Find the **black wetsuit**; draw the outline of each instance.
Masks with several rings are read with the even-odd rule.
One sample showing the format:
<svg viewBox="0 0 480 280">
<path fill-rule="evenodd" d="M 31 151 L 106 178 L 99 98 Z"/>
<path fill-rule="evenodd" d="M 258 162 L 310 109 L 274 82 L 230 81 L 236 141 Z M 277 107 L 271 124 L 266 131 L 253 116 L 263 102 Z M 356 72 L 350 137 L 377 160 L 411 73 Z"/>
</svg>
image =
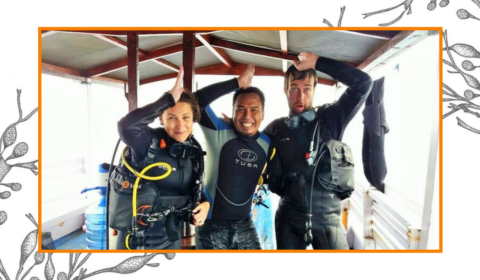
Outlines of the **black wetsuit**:
<svg viewBox="0 0 480 280">
<path fill-rule="evenodd" d="M 132 154 L 132 165 L 142 166 L 147 155 L 152 138 L 156 138 L 163 142 L 167 145 L 155 154 L 153 162 L 165 162 L 172 166 L 172 171 L 169 176 L 164 179 L 156 181 L 151 181 L 156 187 L 157 196 L 188 196 L 192 197 L 194 184 L 193 179 L 193 172 L 192 161 L 187 158 L 174 158 L 169 153 L 169 149 L 173 144 L 178 142 L 168 136 L 163 128 L 153 129 L 147 126 L 160 116 L 167 109 L 175 105 L 175 102 L 171 94 L 167 93 L 156 101 L 143 107 L 130 112 L 118 122 L 118 130 L 121 140 L 128 145 Z M 169 241 L 165 226 L 166 220 L 154 222 L 147 230 L 148 237 L 146 241 L 145 249 L 181 249 L 181 240 L 179 239 L 173 242 Z M 119 231 L 117 242 L 117 249 L 125 249 L 125 239 L 126 231 Z M 160 167 L 155 167 L 147 172 L 146 175 L 151 176 L 159 176 L 164 174 L 165 170 Z M 179 235 L 181 231 L 180 220 L 176 219 L 174 227 Z M 185 141 L 189 142 L 190 138 Z M 139 207 L 143 205 L 136 205 Z"/>
<path fill-rule="evenodd" d="M 305 249 L 307 245 L 304 240 L 308 210 L 310 203 L 310 190 L 313 168 L 307 165 L 305 157 L 309 150 L 317 119 L 311 122 L 302 121 L 298 129 L 289 129 L 285 123 L 285 117 L 271 122 L 264 131 L 271 137 L 276 149 L 276 154 L 269 166 L 269 189 L 273 192 L 279 194 L 281 198 L 275 219 L 277 249 Z M 346 64 L 331 59 L 320 57 L 316 63 L 316 70 L 327 74 L 344 84 L 348 87 L 337 102 L 326 108 L 321 117 L 326 119 L 326 123 L 333 139 L 340 140 L 347 125 L 365 101 L 372 86 L 372 81 L 369 75 L 360 70 Z M 319 181 L 315 180 L 313 187 L 312 205 L 312 228 L 313 238 L 312 245 L 314 249 L 348 249 L 346 237 L 342 230 L 340 218 L 341 204 L 344 194 L 328 191 L 320 185 Z"/>
<path fill-rule="evenodd" d="M 197 228 L 197 247 L 201 249 L 261 249 L 251 216 L 252 199 L 260 176 L 266 162 L 270 139 L 265 134 L 258 132 L 252 136 L 245 136 L 235 130 L 234 126 L 217 117 L 208 105 L 216 99 L 239 88 L 237 78 L 224 82 L 215 84 L 200 90 L 195 93 L 199 102 L 202 112 L 200 124 L 206 140 L 207 155 L 206 166 L 206 179 L 204 191 L 207 198 L 211 204 L 210 212 L 204 226 Z"/>
</svg>

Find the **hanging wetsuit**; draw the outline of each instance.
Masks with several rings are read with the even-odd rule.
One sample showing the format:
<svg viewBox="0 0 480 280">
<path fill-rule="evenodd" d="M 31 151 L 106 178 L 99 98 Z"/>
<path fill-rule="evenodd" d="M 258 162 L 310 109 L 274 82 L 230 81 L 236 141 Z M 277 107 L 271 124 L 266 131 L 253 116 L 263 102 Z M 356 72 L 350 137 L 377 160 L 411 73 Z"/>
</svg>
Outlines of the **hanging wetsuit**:
<svg viewBox="0 0 480 280">
<path fill-rule="evenodd" d="M 374 81 L 371 93 L 367 99 L 365 105 L 365 109 L 363 110 L 364 122 L 364 129 L 362 155 L 364 173 L 369 183 L 380 191 L 384 193 L 385 189 L 384 180 L 387 173 L 387 168 L 384 151 L 385 134 L 388 133 L 389 129 L 387 122 L 383 100 L 384 92 L 384 77 L 375 81 Z"/>
<path fill-rule="evenodd" d="M 302 121 L 297 129 L 289 129 L 285 122 L 286 118 L 277 119 L 268 125 L 264 132 L 270 136 L 276 149 L 275 157 L 269 162 L 268 175 L 269 190 L 281 196 L 275 219 L 277 249 L 305 249 L 308 244 L 305 240 L 309 209 L 307 208 L 312 207 L 312 232 L 313 236 L 312 245 L 314 249 L 348 249 L 346 237 L 343 232 L 340 219 L 341 209 L 341 200 L 349 196 L 349 193 L 339 193 L 325 189 L 318 180 L 314 180 L 312 201 L 310 204 L 310 196 L 313 168 L 307 165 L 305 157 L 310 150 L 310 144 L 318 117 L 310 122 Z M 365 101 L 371 88 L 372 82 L 369 75 L 358 69 L 344 63 L 331 59 L 321 57 L 316 61 L 315 69 L 330 76 L 348 87 L 339 100 L 325 109 L 322 115 L 330 133 L 331 138 L 340 141 L 347 125 Z M 322 161 L 317 167 L 322 169 Z"/>
<path fill-rule="evenodd" d="M 258 132 L 252 136 L 245 136 L 235 130 L 234 126 L 217 117 L 208 105 L 219 97 L 240 88 L 236 78 L 228 81 L 212 85 L 196 92 L 197 99 L 202 110 L 201 125 L 206 141 L 207 148 L 205 194 L 211 205 L 207 220 L 203 226 L 197 229 L 196 233 L 197 247 L 201 249 L 261 249 L 257 234 L 255 230 L 251 216 L 252 199 L 260 176 L 265 165 L 270 139 L 265 134 Z"/>
<path fill-rule="evenodd" d="M 149 162 L 166 162 L 173 168 L 169 176 L 164 179 L 156 181 L 142 180 L 137 199 L 138 213 L 151 212 L 151 207 L 156 207 L 163 202 L 189 205 L 193 196 L 194 182 L 194 170 L 196 162 L 188 158 L 175 158 L 170 153 L 171 146 L 178 142 L 169 136 L 163 128 L 153 129 L 147 126 L 160 116 L 167 109 L 174 106 L 175 102 L 171 94 L 167 93 L 155 102 L 130 112 L 118 122 L 118 131 L 121 139 L 129 148 L 128 155 L 129 163 L 137 168 L 137 172 L 141 171 L 150 156 Z M 180 222 L 184 217 L 172 217 L 149 224 L 144 218 L 140 217 L 140 224 L 148 225 L 143 239 L 141 249 L 181 249 L 180 235 L 181 231 Z M 123 225 L 124 216 L 130 215 L 127 224 L 129 225 L 132 218 L 130 210 L 119 213 L 120 202 L 114 203 L 111 198 L 110 207 L 110 224 Z M 117 249 L 126 249 L 125 241 L 127 232 L 123 227 L 118 230 Z M 159 176 L 165 174 L 165 169 L 160 166 L 147 171 L 146 176 Z M 124 199 L 124 204 L 132 203 L 132 196 L 125 196 L 120 193 L 115 199 Z M 194 137 L 189 137 L 184 143 L 193 145 Z M 143 205 L 142 201 L 151 201 L 151 205 Z M 155 147 L 151 147 L 152 140 L 156 142 Z M 113 173 L 113 181 L 118 173 Z M 117 193 L 123 190 L 110 190 Z M 120 181 L 117 186 L 122 186 Z M 180 207 L 183 205 L 175 205 Z"/>
</svg>

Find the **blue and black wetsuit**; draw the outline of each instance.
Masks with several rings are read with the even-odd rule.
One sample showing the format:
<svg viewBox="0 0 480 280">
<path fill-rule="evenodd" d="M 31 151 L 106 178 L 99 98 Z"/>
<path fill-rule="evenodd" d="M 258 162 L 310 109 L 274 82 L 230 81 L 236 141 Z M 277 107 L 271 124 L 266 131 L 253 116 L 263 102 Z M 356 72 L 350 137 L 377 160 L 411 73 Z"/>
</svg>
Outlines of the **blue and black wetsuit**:
<svg viewBox="0 0 480 280">
<path fill-rule="evenodd" d="M 269 189 L 281 196 L 279 207 L 276 213 L 275 224 L 277 245 L 277 249 L 305 249 L 307 244 L 304 240 L 310 196 L 313 168 L 307 165 L 305 158 L 310 149 L 310 143 L 317 120 L 310 122 L 302 122 L 297 129 L 289 129 L 285 123 L 285 118 L 280 118 L 269 124 L 264 131 L 271 137 L 277 152 L 268 167 L 269 180 Z M 322 115 L 333 139 L 340 141 L 347 125 L 365 101 L 372 87 L 372 81 L 369 75 L 356 68 L 335 60 L 321 57 L 316 61 L 315 69 L 329 75 L 348 87 L 339 100 L 325 109 Z M 347 241 L 340 222 L 341 200 L 345 198 L 345 194 L 326 190 L 316 179 L 313 185 L 312 209 L 312 228 L 313 238 L 312 245 L 314 249 L 348 249 Z"/>
<path fill-rule="evenodd" d="M 259 132 L 252 136 L 245 136 L 235 130 L 234 126 L 217 117 L 208 105 L 218 98 L 239 88 L 237 78 L 228 81 L 212 85 L 196 92 L 196 95 L 202 110 L 202 114 L 200 124 L 206 140 L 207 157 L 206 162 L 206 179 L 204 192 L 211 206 L 205 225 L 197 229 L 197 247 L 205 249 L 261 249 L 251 218 L 251 211 L 253 195 L 266 162 L 270 140 L 267 135 Z"/>
</svg>

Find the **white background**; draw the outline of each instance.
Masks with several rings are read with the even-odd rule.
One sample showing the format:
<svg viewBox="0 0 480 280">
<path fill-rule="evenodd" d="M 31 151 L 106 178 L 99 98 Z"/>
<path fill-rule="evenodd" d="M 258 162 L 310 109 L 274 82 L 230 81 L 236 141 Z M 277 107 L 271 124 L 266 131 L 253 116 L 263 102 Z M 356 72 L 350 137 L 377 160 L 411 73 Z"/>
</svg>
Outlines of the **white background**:
<svg viewBox="0 0 480 280">
<path fill-rule="evenodd" d="M 161 1 L 117 1 L 109 3 L 98 1 L 69 2 L 61 1 L 45 1 L 33 3 L 11 1 L 0 4 L 0 20 L 3 26 L 0 48 L 0 91 L 0 132 L 17 118 L 15 87 L 21 87 L 24 93 L 22 99 L 25 112 L 34 108 L 37 100 L 38 58 L 38 26 L 260 26 L 325 26 L 322 22 L 325 17 L 332 23 L 337 23 L 341 5 L 347 6 L 342 26 L 373 26 L 390 21 L 400 14 L 402 8 L 363 20 L 361 14 L 398 5 L 400 0 L 376 1 L 317 1 L 300 2 L 250 1 L 227 2 L 223 1 L 184 1 L 166 5 Z M 190 277 L 213 279 L 255 277 L 294 278 L 305 277 L 325 277 L 389 279 L 454 277 L 460 279 L 477 275 L 475 251 L 479 249 L 478 238 L 479 231 L 477 205 L 479 195 L 478 182 L 479 136 L 457 126 L 454 116 L 444 121 L 444 183 L 443 187 L 444 229 L 444 254 L 408 254 L 402 253 L 384 254 L 178 254 L 173 261 L 167 261 L 161 256 L 154 259 L 161 263 L 160 268 L 145 267 L 141 271 L 131 275 L 104 274 L 96 278 L 111 279 Z M 8 211 L 9 219 L 0 229 L 0 258 L 11 279 L 17 274 L 20 246 L 26 234 L 35 228 L 23 215 L 31 212 L 37 219 L 37 203 L 35 177 L 27 170 L 20 174 L 8 174 L 13 181 L 20 181 L 24 188 L 6 200 L 0 200 L 0 210 Z M 449 31 L 449 43 L 467 43 L 480 49 L 480 40 L 478 33 L 480 21 L 457 19 L 456 11 L 463 7 L 480 18 L 480 8 L 470 1 L 453 1 L 445 8 L 438 7 L 433 11 L 428 11 L 426 7 L 429 1 L 414 0 L 412 6 L 413 13 L 402 18 L 395 26 L 441 26 Z M 86 264 L 89 272 L 106 267 L 113 266 L 130 255 L 120 254 L 94 254 Z M 445 72 L 444 82 L 461 94 L 467 87 L 462 78 Z M 30 131 L 19 131 L 19 138 L 23 136 L 30 145 L 29 157 L 34 158 L 36 129 L 30 126 Z M 54 254 L 53 259 L 58 272 L 67 270 L 68 254 Z M 475 117 L 456 113 L 473 126 L 480 128 L 480 122 Z M 35 268 L 31 274 L 43 278 L 43 265 Z M 32 118 L 22 129 L 34 123 Z M 29 259 L 26 266 L 32 264 L 33 260 Z"/>
</svg>

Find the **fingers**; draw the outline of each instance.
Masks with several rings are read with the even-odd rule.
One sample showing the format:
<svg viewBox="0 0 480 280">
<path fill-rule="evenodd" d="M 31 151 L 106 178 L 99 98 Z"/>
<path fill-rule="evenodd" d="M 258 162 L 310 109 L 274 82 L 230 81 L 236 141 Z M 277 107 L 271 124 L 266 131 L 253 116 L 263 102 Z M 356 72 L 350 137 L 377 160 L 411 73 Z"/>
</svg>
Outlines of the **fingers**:
<svg viewBox="0 0 480 280">
<path fill-rule="evenodd" d="M 206 220 L 209 208 L 209 204 L 208 202 L 204 202 L 204 203 L 199 204 L 193 211 L 192 215 L 195 227 L 196 226 L 202 226 Z"/>
<path fill-rule="evenodd" d="M 176 87 L 183 87 L 183 83 L 184 71 L 183 66 L 180 66 L 179 68 L 179 72 L 178 72 L 176 81 L 175 86 Z"/>
<path fill-rule="evenodd" d="M 204 224 L 206 217 L 201 210 L 196 214 L 192 213 L 194 225 L 197 226 L 202 226 Z"/>
<path fill-rule="evenodd" d="M 228 116 L 224 113 L 222 113 L 223 119 L 226 123 L 230 123 L 231 121 L 229 116 Z"/>
<path fill-rule="evenodd" d="M 301 67 L 301 62 L 299 61 L 292 61 L 294 65 L 297 69 L 301 71 L 302 70 Z"/>
<path fill-rule="evenodd" d="M 200 209 L 201 211 L 202 206 L 199 205 L 195 208 L 194 208 L 192 212 L 194 213 L 192 213 L 193 215 L 197 214 L 197 211 L 198 213 Z"/>
<path fill-rule="evenodd" d="M 251 77 L 253 77 L 255 70 L 255 66 L 254 64 L 250 64 L 246 67 L 248 68 L 248 72 L 249 72 Z"/>
<path fill-rule="evenodd" d="M 300 52 L 298 56 L 300 62 L 303 61 L 305 61 L 308 54 L 308 52 Z"/>
<path fill-rule="evenodd" d="M 255 66 L 254 64 L 250 64 L 242 71 L 241 75 L 238 78 L 239 87 L 244 89 L 249 87 L 252 85 L 251 84 L 255 70 Z"/>
</svg>

